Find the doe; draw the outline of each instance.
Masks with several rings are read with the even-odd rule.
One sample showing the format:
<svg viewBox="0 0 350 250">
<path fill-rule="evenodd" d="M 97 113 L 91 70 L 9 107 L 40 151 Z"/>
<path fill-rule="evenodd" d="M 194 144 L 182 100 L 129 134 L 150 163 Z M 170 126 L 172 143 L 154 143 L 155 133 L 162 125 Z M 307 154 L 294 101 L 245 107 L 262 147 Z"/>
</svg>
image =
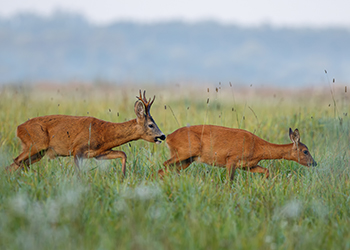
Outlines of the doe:
<svg viewBox="0 0 350 250">
<path fill-rule="evenodd" d="M 170 150 L 171 158 L 163 163 L 165 168 L 158 171 L 159 176 L 163 177 L 170 166 L 174 165 L 179 173 L 179 169 L 185 169 L 194 161 L 221 167 L 226 167 L 228 176 L 233 180 L 235 169 L 240 168 L 251 172 L 264 173 L 267 179 L 269 176 L 269 170 L 258 165 L 259 161 L 271 159 L 284 159 L 294 161 L 306 166 L 317 166 L 316 162 L 312 157 L 306 145 L 300 142 L 300 136 L 297 128 L 294 133 L 290 127 L 289 132 L 289 136 L 292 142 L 291 144 L 285 144 L 281 145 L 268 142 L 249 132 L 244 130 L 211 125 L 195 125 L 181 128 L 168 135 L 166 142 Z"/>
</svg>

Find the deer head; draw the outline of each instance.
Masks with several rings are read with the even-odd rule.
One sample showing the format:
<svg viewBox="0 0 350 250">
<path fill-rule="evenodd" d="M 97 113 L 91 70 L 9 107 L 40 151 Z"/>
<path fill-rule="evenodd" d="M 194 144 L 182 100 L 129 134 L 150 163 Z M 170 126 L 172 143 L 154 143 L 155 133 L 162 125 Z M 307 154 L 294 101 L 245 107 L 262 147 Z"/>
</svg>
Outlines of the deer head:
<svg viewBox="0 0 350 250">
<path fill-rule="evenodd" d="M 296 129 L 295 128 L 294 133 L 290 127 L 289 130 L 289 134 L 290 138 L 294 145 L 293 144 L 292 152 L 292 156 L 297 159 L 299 163 L 305 166 L 317 166 L 317 162 L 314 160 L 309 151 L 307 147 L 307 146 L 300 142 L 300 135 L 298 129 Z"/>
<path fill-rule="evenodd" d="M 139 93 L 140 95 L 140 96 L 135 98 L 139 99 L 136 102 L 134 107 L 135 113 L 137 117 L 137 122 L 140 127 L 141 138 L 145 140 L 150 142 L 154 142 L 158 144 L 162 142 L 166 137 L 158 127 L 157 125 L 150 114 L 150 109 L 155 99 L 155 95 L 152 101 L 151 102 L 151 97 L 148 101 L 145 95 L 145 90 L 142 97 L 141 89 Z"/>
</svg>

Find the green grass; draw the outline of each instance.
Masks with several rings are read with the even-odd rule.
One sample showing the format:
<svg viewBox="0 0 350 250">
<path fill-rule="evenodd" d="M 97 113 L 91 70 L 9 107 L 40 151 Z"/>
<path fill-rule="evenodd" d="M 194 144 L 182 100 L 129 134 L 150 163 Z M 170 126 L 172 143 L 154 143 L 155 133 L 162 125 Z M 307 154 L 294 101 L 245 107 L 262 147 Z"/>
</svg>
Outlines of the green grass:
<svg viewBox="0 0 350 250">
<path fill-rule="evenodd" d="M 0 249 L 216 249 L 350 249 L 350 146 L 350 124 L 348 116 L 349 94 L 338 91 L 334 95 L 336 107 L 328 90 L 316 90 L 284 91 L 276 89 L 244 89 L 220 85 L 218 91 L 212 86 L 207 93 L 207 87 L 147 87 L 147 96 L 158 95 L 150 112 L 165 135 L 186 124 L 213 124 L 246 129 L 269 141 L 276 143 L 289 143 L 288 128 L 299 128 L 301 141 L 307 145 L 318 164 L 317 168 L 306 168 L 294 162 L 284 161 L 262 161 L 262 166 L 270 168 L 271 178 L 266 180 L 260 175 L 237 170 L 234 181 L 229 183 L 226 179 L 226 170 L 201 164 L 194 164 L 180 175 L 170 174 L 162 180 L 153 177 L 170 155 L 165 144 L 157 145 L 142 141 L 132 142 L 119 147 L 128 155 L 126 178 L 122 178 L 120 160 L 106 161 L 85 160 L 78 178 L 72 158 L 59 158 L 51 161 L 45 158 L 31 167 L 34 171 L 20 171 L 15 174 L 7 174 L 4 169 L 20 151 L 19 141 L 15 136 L 16 126 L 33 117 L 50 114 L 88 115 L 115 122 L 121 122 L 134 118 L 133 106 L 139 89 L 135 87 L 112 88 L 107 86 L 81 87 L 57 87 L 50 89 L 3 87 L 0 91 Z"/>
</svg>

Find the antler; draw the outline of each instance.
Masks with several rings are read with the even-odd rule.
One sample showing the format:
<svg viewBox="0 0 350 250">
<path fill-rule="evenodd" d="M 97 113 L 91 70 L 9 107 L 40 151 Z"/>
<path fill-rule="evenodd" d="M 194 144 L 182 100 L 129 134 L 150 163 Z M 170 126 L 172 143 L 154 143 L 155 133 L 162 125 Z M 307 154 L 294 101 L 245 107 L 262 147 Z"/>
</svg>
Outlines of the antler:
<svg viewBox="0 0 350 250">
<path fill-rule="evenodd" d="M 144 90 L 143 97 L 142 96 L 141 90 L 139 90 L 140 97 L 138 97 L 136 96 L 137 99 L 141 101 L 144 105 L 145 106 L 146 114 L 150 114 L 150 110 L 151 106 L 153 103 L 155 99 L 155 95 L 154 97 L 152 101 L 151 102 L 151 98 L 149 98 L 148 102 L 147 99 L 145 95 L 146 90 L 145 92 Z"/>
</svg>

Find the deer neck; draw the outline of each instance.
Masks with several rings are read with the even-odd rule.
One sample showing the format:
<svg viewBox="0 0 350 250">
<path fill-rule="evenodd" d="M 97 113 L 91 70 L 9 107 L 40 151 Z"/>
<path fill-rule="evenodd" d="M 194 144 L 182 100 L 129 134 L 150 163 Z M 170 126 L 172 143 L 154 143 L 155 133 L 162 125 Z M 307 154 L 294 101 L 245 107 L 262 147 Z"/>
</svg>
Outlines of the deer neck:
<svg viewBox="0 0 350 250">
<path fill-rule="evenodd" d="M 112 148 L 127 143 L 127 142 L 137 140 L 141 138 L 141 135 L 138 128 L 136 119 L 134 119 L 126 122 L 120 123 L 112 123 L 110 122 L 105 125 L 109 128 L 105 130 L 104 131 L 104 135 L 103 135 L 105 143 L 111 147 Z"/>
<path fill-rule="evenodd" d="M 261 144 L 262 159 L 268 160 L 271 159 L 281 159 L 292 160 L 291 151 L 292 153 L 293 143 L 289 144 L 275 144 L 265 141 Z"/>
</svg>

